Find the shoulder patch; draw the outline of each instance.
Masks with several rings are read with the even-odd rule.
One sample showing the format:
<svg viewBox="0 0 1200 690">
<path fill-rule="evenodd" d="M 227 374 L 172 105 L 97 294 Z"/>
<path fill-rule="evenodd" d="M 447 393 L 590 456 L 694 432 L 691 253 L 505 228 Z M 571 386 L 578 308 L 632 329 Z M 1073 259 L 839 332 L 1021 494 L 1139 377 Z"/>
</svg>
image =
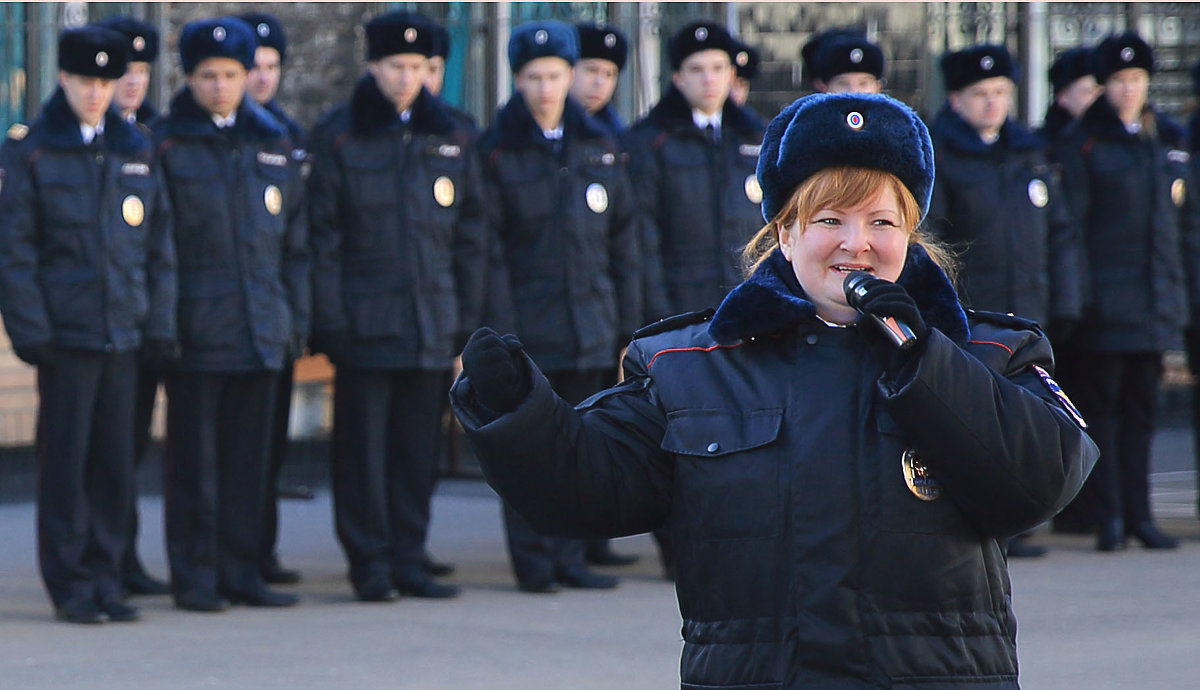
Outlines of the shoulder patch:
<svg viewBox="0 0 1200 690">
<path fill-rule="evenodd" d="M 702 311 L 692 312 L 668 317 L 646 326 L 634 332 L 632 339 L 637 339 L 655 335 L 709 320 L 715 312 L 714 308 L 709 308 Z"/>
<path fill-rule="evenodd" d="M 1032 367 L 1041 379 L 1051 393 L 1058 400 L 1059 404 L 1077 424 L 1082 429 L 1087 429 L 1088 426 L 1081 413 L 1074 405 L 1065 392 L 1050 375 L 1045 369 L 1038 365 L 1032 365 Z"/>
<path fill-rule="evenodd" d="M 12 124 L 7 132 L 8 138 L 17 141 L 23 140 L 29 132 L 29 128 L 27 125 L 20 123 Z"/>
<path fill-rule="evenodd" d="M 1013 329 L 1022 330 L 1029 330 L 1042 333 L 1042 329 L 1037 322 L 1007 313 L 1003 313 L 969 309 L 965 309 L 966 313 L 969 319 Z"/>
</svg>

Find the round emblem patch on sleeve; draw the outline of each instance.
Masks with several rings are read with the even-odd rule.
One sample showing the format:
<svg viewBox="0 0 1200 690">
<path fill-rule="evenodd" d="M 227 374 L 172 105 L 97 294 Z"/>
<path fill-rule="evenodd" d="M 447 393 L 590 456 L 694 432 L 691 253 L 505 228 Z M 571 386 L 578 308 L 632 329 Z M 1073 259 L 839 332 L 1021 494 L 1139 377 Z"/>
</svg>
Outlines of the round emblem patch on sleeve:
<svg viewBox="0 0 1200 690">
<path fill-rule="evenodd" d="M 1048 189 L 1046 183 L 1040 179 L 1035 178 L 1029 182 L 1027 190 L 1030 202 L 1037 208 L 1045 208 L 1049 202 L 1049 198 Z"/>
<path fill-rule="evenodd" d="M 121 208 L 124 221 L 131 227 L 138 227 L 144 222 L 144 205 L 141 199 L 135 195 L 129 195 L 124 198 Z"/>
<path fill-rule="evenodd" d="M 433 195 L 435 200 L 441 207 L 447 208 L 454 204 L 456 194 L 455 185 L 449 177 L 441 176 L 434 181 L 433 188 Z"/>
<path fill-rule="evenodd" d="M 597 183 L 590 183 L 586 189 L 585 194 L 585 198 L 588 208 L 596 214 L 603 214 L 608 208 L 609 200 L 607 191 L 603 184 Z"/>
<path fill-rule="evenodd" d="M 763 197 L 763 192 L 755 174 L 750 174 L 745 178 L 744 185 L 744 191 L 748 201 L 754 204 L 761 204 Z"/>
<path fill-rule="evenodd" d="M 1077 424 L 1081 429 L 1087 429 L 1088 426 L 1081 413 L 1074 405 L 1065 392 L 1049 374 L 1045 369 L 1037 365 L 1032 365 L 1032 367 L 1050 391 L 1058 401 L 1060 406 Z"/>
<path fill-rule="evenodd" d="M 274 185 L 268 185 L 265 190 L 264 195 L 264 202 L 266 210 L 272 215 L 277 215 L 281 212 L 283 199 L 281 191 Z"/>
<path fill-rule="evenodd" d="M 1186 198 L 1186 182 L 1181 178 L 1176 178 L 1171 185 L 1170 192 L 1172 201 L 1177 207 L 1181 207 L 1184 205 Z"/>
</svg>

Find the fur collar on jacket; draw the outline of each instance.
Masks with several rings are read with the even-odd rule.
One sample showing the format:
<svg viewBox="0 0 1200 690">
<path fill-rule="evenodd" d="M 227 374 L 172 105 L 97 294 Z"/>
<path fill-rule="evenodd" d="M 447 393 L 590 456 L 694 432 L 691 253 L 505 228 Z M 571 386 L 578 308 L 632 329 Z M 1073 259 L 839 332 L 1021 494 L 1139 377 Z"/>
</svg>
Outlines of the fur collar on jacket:
<svg viewBox="0 0 1200 690">
<path fill-rule="evenodd" d="M 520 93 L 515 91 L 509 100 L 497 114 L 486 144 L 481 144 L 481 149 L 491 149 L 500 147 L 516 149 L 547 145 L 546 141 Z M 586 114 L 582 106 L 572 98 L 568 98 L 565 105 L 563 116 L 564 139 L 568 141 L 575 139 L 612 139 L 604 127 Z"/>
<path fill-rule="evenodd" d="M 196 102 L 189 88 L 184 86 L 171 100 L 165 126 L 168 136 L 201 137 L 218 137 L 221 133 L 212 120 L 212 116 Z M 284 126 L 260 106 L 247 97 L 243 97 L 238 107 L 235 124 L 232 128 L 237 136 L 247 139 L 262 140 L 285 139 L 289 136 Z"/>
<path fill-rule="evenodd" d="M 1037 135 L 1008 119 L 1002 125 L 999 139 L 991 144 L 985 143 L 974 128 L 946 104 L 939 112 L 930 130 L 935 143 L 935 152 L 939 144 L 960 153 L 979 154 L 1008 151 L 1024 151 L 1045 148 L 1045 142 Z"/>
<path fill-rule="evenodd" d="M 592 118 L 606 129 L 610 137 L 616 138 L 625 131 L 626 127 L 612 103 L 610 102 L 594 114 Z"/>
<path fill-rule="evenodd" d="M 680 91 L 672 85 L 668 91 L 646 116 L 647 122 L 665 130 L 681 130 L 701 135 L 692 118 L 692 109 Z M 745 139 L 761 140 L 765 129 L 764 123 L 751 111 L 735 104 L 732 100 L 727 98 L 722 110 L 722 129 L 730 129 L 740 132 Z"/>
<path fill-rule="evenodd" d="M 792 265 L 786 260 L 780 250 L 776 249 L 759 266 L 753 275 L 728 294 L 714 315 L 709 326 L 709 334 L 717 343 L 730 344 L 754 336 L 761 336 L 791 329 L 816 317 L 815 307 L 806 297 L 795 276 Z M 919 245 L 910 245 L 905 265 L 897 282 L 906 288 L 917 304 L 927 325 L 940 331 L 960 346 L 966 344 L 969 332 L 966 315 L 948 278 Z"/>
<path fill-rule="evenodd" d="M 40 143 L 47 148 L 62 149 L 84 147 L 79 121 L 67 102 L 65 94 L 60 86 L 47 101 L 41 112 Z M 132 155 L 150 147 L 150 141 L 136 126 L 125 121 L 115 109 L 111 108 L 104 115 L 104 141 L 108 149 L 122 155 Z"/>
<path fill-rule="evenodd" d="M 1044 118 L 1040 134 L 1044 138 L 1048 141 L 1052 141 L 1058 138 L 1061 133 L 1076 119 L 1065 109 L 1056 103 L 1052 103 L 1049 107 Z"/>
<path fill-rule="evenodd" d="M 1131 134 L 1126 130 L 1117 113 L 1106 97 L 1100 96 L 1084 114 L 1081 119 L 1081 126 L 1088 136 L 1101 139 L 1136 140 L 1141 134 Z M 1152 117 L 1157 131 L 1157 140 L 1167 147 L 1184 149 L 1186 141 L 1186 135 L 1182 127 L 1168 116 L 1159 112 L 1152 105 L 1147 105 L 1143 117 L 1144 122 L 1147 116 Z"/>
<path fill-rule="evenodd" d="M 367 135 L 402 126 L 402 122 L 394 104 L 380 90 L 374 77 L 368 72 L 356 84 L 349 104 L 351 127 L 355 134 Z M 439 100 L 422 87 L 410 110 L 409 124 L 414 132 L 444 136 L 453 131 L 454 121 Z"/>
</svg>

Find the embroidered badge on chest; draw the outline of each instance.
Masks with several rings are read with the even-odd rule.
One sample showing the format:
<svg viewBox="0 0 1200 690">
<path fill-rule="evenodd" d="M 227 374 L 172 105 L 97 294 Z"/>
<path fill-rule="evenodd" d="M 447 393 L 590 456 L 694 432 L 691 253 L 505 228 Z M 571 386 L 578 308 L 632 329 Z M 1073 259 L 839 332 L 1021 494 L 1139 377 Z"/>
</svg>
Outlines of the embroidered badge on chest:
<svg viewBox="0 0 1200 690">
<path fill-rule="evenodd" d="M 923 501 L 932 501 L 940 498 L 943 492 L 943 486 L 935 479 L 914 450 L 908 449 L 903 452 L 901 462 L 905 482 L 910 491 L 918 498 Z"/>
<path fill-rule="evenodd" d="M 433 193 L 435 201 L 443 208 L 448 208 L 454 203 L 455 197 L 455 187 L 453 182 L 449 177 L 441 176 L 436 179 L 433 185 Z"/>
<path fill-rule="evenodd" d="M 763 197 L 763 192 L 755 174 L 751 174 L 746 177 L 744 183 L 744 191 L 748 201 L 754 204 L 761 204 Z"/>
<path fill-rule="evenodd" d="M 1049 197 L 1047 185 L 1042 180 L 1035 178 L 1029 182 L 1027 192 L 1031 203 L 1038 208 L 1044 208 L 1049 202 Z"/>
<path fill-rule="evenodd" d="M 264 204 L 267 211 L 272 215 L 278 215 L 282 209 L 282 194 L 279 188 L 274 185 L 268 185 L 264 193 Z"/>
<path fill-rule="evenodd" d="M 596 214 L 604 213 L 607 209 L 609 204 L 608 194 L 606 188 L 601 183 L 591 183 L 586 189 L 585 194 L 585 198 L 588 208 Z"/>
</svg>

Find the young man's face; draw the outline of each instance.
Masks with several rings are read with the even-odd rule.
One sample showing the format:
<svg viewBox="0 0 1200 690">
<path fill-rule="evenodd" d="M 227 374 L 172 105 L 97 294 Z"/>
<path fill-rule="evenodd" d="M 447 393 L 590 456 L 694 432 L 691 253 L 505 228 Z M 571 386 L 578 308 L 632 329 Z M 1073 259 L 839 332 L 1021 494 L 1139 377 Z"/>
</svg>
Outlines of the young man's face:
<svg viewBox="0 0 1200 690">
<path fill-rule="evenodd" d="M 882 82 L 871 73 L 855 72 L 838 74 L 825 83 L 823 91 L 829 93 L 880 93 L 882 89 Z"/>
<path fill-rule="evenodd" d="M 534 59 L 524 65 L 514 77 L 514 86 L 522 96 L 531 114 L 538 120 L 560 113 L 564 105 L 574 77 L 574 69 L 565 59 L 548 56 Z"/>
<path fill-rule="evenodd" d="M 1014 86 L 1013 81 L 1007 77 L 992 77 L 975 82 L 949 94 L 949 102 L 953 111 L 982 135 L 991 135 L 998 132 L 1007 118 L 1012 107 Z"/>
<path fill-rule="evenodd" d="M 403 53 L 390 55 L 368 63 L 368 69 L 376 81 L 378 88 L 396 107 L 397 111 L 401 112 L 410 108 L 422 89 L 428 70 L 429 59 L 423 55 L 414 53 Z"/>
<path fill-rule="evenodd" d="M 1078 118 L 1090 107 L 1101 92 L 1100 88 L 1093 75 L 1085 75 L 1055 94 L 1055 100 L 1058 105 L 1066 110 L 1073 117 Z"/>
<path fill-rule="evenodd" d="M 146 97 L 150 81 L 151 68 L 148 62 L 129 62 L 126 73 L 116 82 L 114 101 L 116 106 L 122 113 L 133 112 L 140 108 Z"/>
<path fill-rule="evenodd" d="M 277 93 L 281 77 L 281 59 L 278 51 L 271 47 L 261 46 L 256 49 L 254 67 L 248 73 L 246 86 L 247 92 L 254 101 L 260 105 L 270 102 Z"/>
<path fill-rule="evenodd" d="M 601 58 L 585 58 L 578 61 L 575 69 L 576 73 L 574 83 L 571 89 L 571 94 L 584 108 L 590 114 L 596 113 L 610 102 L 617 85 L 619 71 L 615 62 Z"/>
<path fill-rule="evenodd" d="M 80 122 L 94 127 L 100 123 L 112 102 L 117 82 L 113 79 L 85 76 L 59 70 L 58 81 L 63 90 L 69 106 Z"/>
<path fill-rule="evenodd" d="M 432 94 L 436 96 L 440 96 L 444 84 L 445 72 L 445 59 L 440 56 L 430 56 L 428 60 L 427 70 L 424 81 L 425 88 Z"/>
<path fill-rule="evenodd" d="M 710 49 L 693 53 L 683 60 L 678 70 L 672 72 L 672 82 L 692 108 L 701 110 L 703 113 L 711 115 L 721 109 L 729 96 L 735 74 L 735 69 L 727 52 L 717 49 Z"/>
<path fill-rule="evenodd" d="M 240 61 L 225 57 L 212 57 L 202 60 L 186 78 L 186 82 L 195 100 L 199 106 L 210 113 L 227 118 L 239 105 L 244 95 L 248 72 Z"/>
<path fill-rule="evenodd" d="M 1107 79 L 1104 85 L 1104 94 L 1124 122 L 1140 115 L 1147 101 L 1149 82 L 1149 72 L 1141 68 L 1126 68 L 1116 72 Z"/>
</svg>

